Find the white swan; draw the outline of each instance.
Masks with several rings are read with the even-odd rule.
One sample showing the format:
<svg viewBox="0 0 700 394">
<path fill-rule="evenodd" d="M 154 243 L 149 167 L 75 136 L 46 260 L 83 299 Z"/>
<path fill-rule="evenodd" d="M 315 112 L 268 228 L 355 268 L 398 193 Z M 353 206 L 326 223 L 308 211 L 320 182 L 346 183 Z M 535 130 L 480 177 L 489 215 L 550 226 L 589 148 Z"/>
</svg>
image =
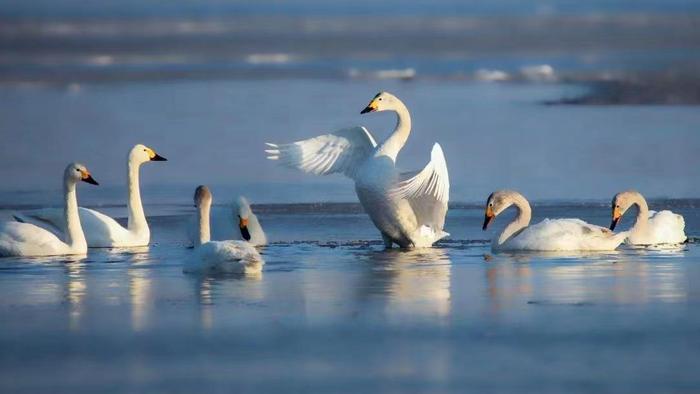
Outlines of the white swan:
<svg viewBox="0 0 700 394">
<path fill-rule="evenodd" d="M 268 159 L 279 160 L 282 165 L 318 175 L 342 173 L 354 180 L 357 196 L 376 227 L 380 230 L 385 246 L 389 249 L 394 242 L 401 247 L 428 247 L 438 240 L 448 235 L 443 229 L 449 196 L 449 177 L 444 155 L 439 144 L 434 144 L 431 154 L 431 160 L 423 170 L 400 174 L 395 165 L 397 156 L 408 139 L 411 129 L 411 119 L 407 108 L 398 98 L 386 92 L 379 92 L 361 113 L 380 111 L 394 111 L 398 118 L 395 131 L 379 145 L 365 127 L 355 127 L 284 145 L 268 144 Z"/>
<path fill-rule="evenodd" d="M 114 219 L 102 213 L 91 209 L 80 207 L 79 211 L 80 219 L 86 235 L 88 246 L 100 248 L 109 247 L 130 247 L 147 246 L 150 241 L 150 232 L 141 200 L 139 182 L 139 171 L 141 164 L 151 161 L 167 161 L 152 149 L 138 143 L 130 150 L 127 161 L 127 179 L 128 197 L 127 206 L 129 217 L 126 229 Z M 59 233 L 66 230 L 62 225 L 62 214 L 60 209 L 48 208 L 14 216 L 19 221 L 38 224 L 47 223 L 58 229 Z"/>
<path fill-rule="evenodd" d="M 259 246 L 267 244 L 267 239 L 257 217 L 253 212 L 248 201 L 245 197 L 241 196 L 229 205 L 211 208 L 210 223 L 212 240 L 247 240 L 251 245 Z M 199 238 L 197 230 L 197 215 L 195 214 L 190 220 L 188 227 L 188 235 L 191 242 L 195 244 Z"/>
<path fill-rule="evenodd" d="M 613 250 L 619 246 L 627 236 L 627 232 L 615 233 L 603 227 L 589 224 L 579 219 L 546 219 L 537 224 L 530 226 L 531 214 L 531 208 L 525 197 L 514 191 L 502 190 L 492 193 L 487 199 L 483 229 L 486 230 L 490 222 L 499 214 L 512 205 L 515 205 L 518 211 L 517 217 L 505 228 L 501 234 L 493 239 L 491 248 L 495 251 L 608 251 Z"/>
<path fill-rule="evenodd" d="M 615 195 L 612 201 L 612 222 L 610 228 L 613 231 L 622 216 L 632 205 L 637 205 L 638 209 L 637 217 L 634 226 L 630 229 L 626 243 L 632 245 L 674 245 L 684 243 L 687 239 L 684 230 L 685 224 L 683 216 L 679 215 L 667 210 L 657 212 L 649 210 L 647 203 L 643 196 L 639 192 L 632 190 L 628 190 Z"/>
<path fill-rule="evenodd" d="M 210 231 L 209 220 L 212 197 L 211 193 L 206 186 L 198 186 L 195 192 L 194 201 L 197 208 L 198 230 L 198 238 L 195 243 L 195 255 L 185 263 L 184 272 L 219 273 L 243 273 L 248 274 L 261 272 L 264 262 L 255 248 L 247 242 L 230 240 L 226 241 L 210 241 Z"/>
<path fill-rule="evenodd" d="M 72 163 L 67 166 L 63 176 L 64 198 L 63 222 L 66 229 L 64 240 L 60 239 L 51 232 L 34 224 L 11 221 L 0 224 L 0 256 L 24 256 L 28 257 L 61 255 L 86 254 L 87 250 L 87 245 L 78 213 L 78 207 L 76 193 L 76 182 L 83 181 L 95 185 L 99 185 L 92 177 L 86 167 L 77 163 Z"/>
</svg>

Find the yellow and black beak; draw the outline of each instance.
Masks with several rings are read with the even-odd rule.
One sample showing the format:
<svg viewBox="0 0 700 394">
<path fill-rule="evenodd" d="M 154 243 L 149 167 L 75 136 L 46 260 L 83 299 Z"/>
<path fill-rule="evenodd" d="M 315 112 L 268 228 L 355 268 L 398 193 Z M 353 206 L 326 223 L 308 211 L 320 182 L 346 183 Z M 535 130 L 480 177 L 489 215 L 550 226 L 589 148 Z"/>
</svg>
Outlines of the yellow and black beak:
<svg viewBox="0 0 700 394">
<path fill-rule="evenodd" d="M 490 206 L 486 208 L 482 230 L 486 230 L 495 217 L 495 215 L 492 208 Z"/>
<path fill-rule="evenodd" d="M 83 172 L 82 173 L 81 180 L 84 182 L 95 185 L 99 185 L 99 183 L 93 178 L 89 172 L 85 171 Z"/>
<path fill-rule="evenodd" d="M 377 102 L 376 104 L 376 99 L 373 99 L 361 112 L 361 114 L 370 113 L 368 112 L 373 112 L 377 111 L 378 107 Z"/>
<path fill-rule="evenodd" d="M 614 207 L 612 213 L 612 221 L 610 227 L 610 231 L 614 230 L 620 219 L 622 215 L 620 209 L 616 207 Z"/>
<path fill-rule="evenodd" d="M 149 156 L 151 161 L 166 161 L 168 160 L 164 157 L 159 155 L 153 151 L 150 151 L 150 152 Z"/>
<path fill-rule="evenodd" d="M 248 229 L 248 220 L 247 218 L 243 218 L 239 216 L 239 227 L 241 234 L 242 238 L 247 241 L 250 241 L 251 237 L 250 233 Z"/>
</svg>

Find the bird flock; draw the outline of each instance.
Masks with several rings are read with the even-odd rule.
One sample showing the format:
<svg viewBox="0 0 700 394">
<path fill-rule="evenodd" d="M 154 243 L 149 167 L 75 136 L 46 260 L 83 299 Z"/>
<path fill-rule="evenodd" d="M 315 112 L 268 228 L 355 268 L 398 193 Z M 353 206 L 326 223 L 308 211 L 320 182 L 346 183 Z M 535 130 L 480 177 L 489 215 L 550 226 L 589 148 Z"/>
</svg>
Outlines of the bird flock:
<svg viewBox="0 0 700 394">
<path fill-rule="evenodd" d="M 396 167 L 396 161 L 411 132 L 411 119 L 408 109 L 400 99 L 387 92 L 379 92 L 360 113 L 391 111 L 397 115 L 396 128 L 385 140 L 378 142 L 366 128 L 358 126 L 287 144 L 267 143 L 266 156 L 283 166 L 318 175 L 344 174 L 354 182 L 357 196 L 365 211 L 381 234 L 385 247 L 416 248 L 429 247 L 449 234 L 445 230 L 450 185 L 446 159 L 439 143 L 433 145 L 428 163 L 421 170 L 402 172 Z M 64 208 L 47 208 L 14 214 L 13 220 L 0 223 L 0 256 L 23 256 L 27 257 L 86 254 L 89 248 L 106 248 L 148 246 L 150 239 L 150 230 L 140 197 L 139 176 L 142 163 L 167 160 L 147 146 L 137 144 L 130 151 L 127 158 L 128 220 L 126 228 L 104 213 L 78 206 L 76 185 L 81 182 L 98 185 L 87 168 L 79 163 L 70 163 L 63 173 Z M 483 231 L 487 229 L 497 216 L 514 205 L 517 215 L 491 242 L 492 251 L 611 251 L 624 244 L 642 246 L 677 245 L 686 241 L 684 217 L 667 210 L 651 212 L 641 193 L 631 190 L 615 194 L 611 204 L 611 226 L 606 228 L 573 218 L 546 219 L 531 226 L 532 210 L 526 198 L 516 191 L 498 190 L 488 196 L 484 212 Z M 212 207 L 213 196 L 208 187 L 197 186 L 194 197 L 196 212 L 188 223 L 188 237 L 194 247 L 194 253 L 184 265 L 184 272 L 207 272 L 256 273 L 261 271 L 264 262 L 256 248 L 267 244 L 267 238 L 247 199 L 241 196 L 230 205 Z M 635 223 L 628 231 L 614 232 L 621 217 L 633 206 L 639 208 Z"/>
</svg>

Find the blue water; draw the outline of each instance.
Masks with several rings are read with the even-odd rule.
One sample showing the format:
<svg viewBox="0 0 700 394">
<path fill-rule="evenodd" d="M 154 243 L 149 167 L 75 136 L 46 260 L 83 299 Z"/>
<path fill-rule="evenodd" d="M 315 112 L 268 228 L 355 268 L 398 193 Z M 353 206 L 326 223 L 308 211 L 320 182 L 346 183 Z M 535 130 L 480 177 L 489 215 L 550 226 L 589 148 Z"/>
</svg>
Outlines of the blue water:
<svg viewBox="0 0 700 394">
<path fill-rule="evenodd" d="M 356 201 L 351 181 L 339 175 L 319 177 L 284 169 L 264 158 L 265 142 L 289 142 L 360 124 L 368 127 L 378 141 L 388 136 L 396 123 L 392 113 L 358 114 L 378 90 L 389 90 L 405 101 L 411 112 L 413 128 L 407 144 L 398 157 L 398 166 L 404 170 L 421 169 L 428 161 L 430 147 L 437 141 L 442 144 L 450 172 L 452 202 L 482 202 L 493 190 L 512 187 L 531 199 L 583 199 L 608 200 L 621 189 L 636 188 L 647 197 L 697 197 L 700 193 L 699 133 L 700 113 L 694 106 L 546 106 L 541 102 L 584 93 L 582 86 L 551 84 L 496 84 L 431 80 L 400 82 L 396 80 L 207 80 L 110 84 L 82 84 L 75 90 L 57 87 L 10 85 L 0 87 L 0 117 L 4 143 L 0 145 L 0 191 L 55 191 L 41 194 L 42 203 L 60 204 L 60 175 L 67 162 L 82 161 L 102 184 L 100 188 L 81 187 L 80 200 L 90 204 L 124 203 L 125 154 L 136 143 L 145 143 L 170 160 L 162 163 L 148 163 L 141 169 L 145 200 L 150 203 L 191 203 L 191 191 L 197 184 L 211 184 L 215 195 L 243 194 L 260 203 L 339 201 Z M 22 202 L 3 198 L 5 204 Z"/>
<path fill-rule="evenodd" d="M 266 263 L 260 276 L 199 277 L 182 274 L 182 264 L 193 252 L 185 247 L 184 228 L 191 206 L 147 207 L 153 234 L 153 246 L 143 250 L 92 250 L 86 258 L 1 259 L 0 268 L 0 391 L 24 393 L 159 392 L 167 393 L 210 392 L 462 392 L 466 389 L 497 393 L 527 392 L 620 393 L 696 392 L 700 384 L 698 376 L 700 335 L 700 250 L 694 242 L 676 250 L 631 250 L 585 255 L 492 255 L 486 240 L 493 233 L 480 231 L 482 207 L 451 209 L 446 226 L 453 236 L 432 249 L 411 251 L 383 251 L 375 229 L 363 213 L 326 206 L 315 213 L 299 207 L 262 206 L 258 211 L 272 244 L 260 250 Z M 535 218 L 574 216 L 602 225 L 608 222 L 609 209 L 602 204 L 535 204 Z M 686 216 L 688 234 L 700 234 L 700 211 L 684 201 L 667 201 L 663 204 Z M 499 231 L 509 219 L 499 216 L 493 231 Z M 122 217 L 125 208 L 116 206 L 107 212 Z"/>
</svg>

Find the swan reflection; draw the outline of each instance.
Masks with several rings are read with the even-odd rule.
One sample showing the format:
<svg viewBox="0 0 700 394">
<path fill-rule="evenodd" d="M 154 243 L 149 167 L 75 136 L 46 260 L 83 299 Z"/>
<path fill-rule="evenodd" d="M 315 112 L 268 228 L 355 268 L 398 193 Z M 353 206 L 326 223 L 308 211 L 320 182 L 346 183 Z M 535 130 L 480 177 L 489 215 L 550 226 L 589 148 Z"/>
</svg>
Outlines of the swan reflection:
<svg viewBox="0 0 700 394">
<path fill-rule="evenodd" d="M 501 254 L 488 258 L 486 276 L 488 294 L 492 311 L 496 311 L 514 300 L 520 306 L 523 302 L 576 304 L 595 302 L 611 302 L 619 304 L 641 304 L 653 301 L 683 301 L 687 293 L 684 266 L 671 261 L 665 265 L 664 259 L 677 255 L 683 251 L 623 249 L 615 252 L 597 253 L 534 253 L 505 255 Z"/>
<path fill-rule="evenodd" d="M 197 301 L 199 318 L 200 325 L 202 329 L 209 330 L 213 328 L 215 321 L 215 314 L 217 301 L 226 300 L 235 300 L 238 302 L 258 302 L 264 299 L 264 292 L 262 286 L 262 280 L 263 276 L 261 272 L 250 272 L 248 273 L 226 274 L 188 275 L 194 278 L 193 283 L 195 295 Z"/>
<path fill-rule="evenodd" d="M 85 267 L 85 258 L 78 257 L 65 260 L 66 282 L 65 299 L 69 306 L 68 315 L 69 313 L 69 329 L 74 330 L 78 330 L 81 324 L 81 320 L 84 310 L 84 302 L 87 290 L 87 286 L 84 273 Z"/>
<path fill-rule="evenodd" d="M 129 293 L 131 309 L 131 326 L 134 331 L 141 331 L 147 327 L 150 309 L 152 305 L 153 292 L 152 287 L 152 280 L 150 277 L 151 270 L 147 269 L 146 264 L 150 263 L 150 258 L 147 247 L 139 247 L 135 248 L 119 248 L 111 249 L 109 253 L 118 254 L 130 253 L 132 250 L 134 254 L 129 257 L 130 263 L 127 273 L 129 280 Z"/>
<path fill-rule="evenodd" d="M 451 262 L 448 255 L 442 248 L 425 248 L 410 250 L 390 250 L 378 252 L 373 252 L 372 258 L 373 262 L 369 267 L 363 287 L 367 294 L 381 295 L 386 302 L 384 310 L 386 315 L 391 318 L 398 318 L 405 316 L 439 317 L 443 318 L 449 316 L 451 309 Z"/>
</svg>

